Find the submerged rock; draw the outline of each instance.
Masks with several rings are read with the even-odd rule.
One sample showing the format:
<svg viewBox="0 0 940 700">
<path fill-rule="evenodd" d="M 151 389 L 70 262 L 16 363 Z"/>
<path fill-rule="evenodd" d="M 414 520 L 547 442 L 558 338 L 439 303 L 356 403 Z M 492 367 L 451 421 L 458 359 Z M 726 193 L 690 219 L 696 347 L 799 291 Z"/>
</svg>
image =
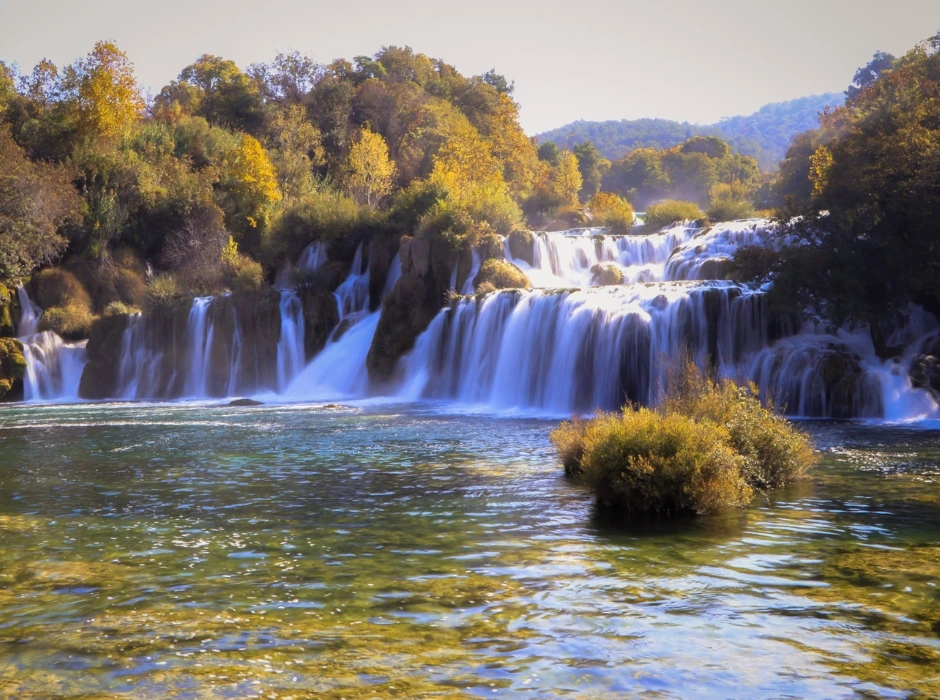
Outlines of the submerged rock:
<svg viewBox="0 0 940 700">
<path fill-rule="evenodd" d="M 227 404 L 230 407 L 245 407 L 258 406 L 263 405 L 263 402 L 255 400 L 248 398 L 243 398 L 239 399 L 236 399 Z"/>
<path fill-rule="evenodd" d="M 621 269 L 614 263 L 606 262 L 608 263 L 596 263 L 591 268 L 592 279 L 590 284 L 604 286 L 622 284 L 624 279 Z"/>
</svg>

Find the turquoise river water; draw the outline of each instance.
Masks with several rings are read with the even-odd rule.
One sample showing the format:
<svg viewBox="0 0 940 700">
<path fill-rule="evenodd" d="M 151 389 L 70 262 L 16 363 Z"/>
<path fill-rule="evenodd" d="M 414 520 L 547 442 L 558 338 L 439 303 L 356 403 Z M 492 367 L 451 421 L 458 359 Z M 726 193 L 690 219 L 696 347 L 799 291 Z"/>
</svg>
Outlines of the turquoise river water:
<svg viewBox="0 0 940 700">
<path fill-rule="evenodd" d="M 547 437 L 556 421 L 447 414 L 432 406 L 268 406 L 240 408 L 190 404 L 90 404 L 0 407 L 0 697 L 37 698 L 581 697 L 939 697 L 940 687 L 940 431 L 859 424 L 803 423 L 826 456 L 811 482 L 755 500 L 748 510 L 680 523 L 627 527 L 597 512 L 589 493 L 566 481 Z"/>
</svg>

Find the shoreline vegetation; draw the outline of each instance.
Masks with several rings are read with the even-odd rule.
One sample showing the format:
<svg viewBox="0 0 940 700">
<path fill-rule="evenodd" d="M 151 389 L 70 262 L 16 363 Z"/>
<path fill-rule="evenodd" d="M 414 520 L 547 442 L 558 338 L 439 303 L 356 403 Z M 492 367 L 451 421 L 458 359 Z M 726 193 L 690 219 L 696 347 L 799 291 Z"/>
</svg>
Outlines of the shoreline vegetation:
<svg viewBox="0 0 940 700">
<path fill-rule="evenodd" d="M 704 515 L 724 509 L 745 507 L 756 494 L 804 480 L 819 461 L 810 438 L 774 411 L 771 403 L 761 401 L 754 386 L 741 386 L 729 379 L 714 379 L 698 368 L 690 358 L 683 359 L 670 369 L 665 392 L 657 408 L 627 405 L 618 413 L 599 413 L 589 419 L 574 419 L 562 424 L 549 435 L 562 461 L 566 476 L 593 489 L 601 506 L 609 507 L 632 518 Z"/>
</svg>

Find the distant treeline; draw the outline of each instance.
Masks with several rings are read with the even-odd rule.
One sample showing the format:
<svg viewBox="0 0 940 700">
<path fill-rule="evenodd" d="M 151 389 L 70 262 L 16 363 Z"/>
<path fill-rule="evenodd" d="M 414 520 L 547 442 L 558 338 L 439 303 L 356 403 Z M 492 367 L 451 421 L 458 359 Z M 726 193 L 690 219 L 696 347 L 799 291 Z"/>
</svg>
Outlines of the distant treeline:
<svg viewBox="0 0 940 700">
<path fill-rule="evenodd" d="M 630 151 L 639 148 L 669 149 L 694 136 L 716 136 L 728 142 L 736 152 L 755 158 L 762 170 L 771 170 L 782 160 L 794 135 L 818 127 L 818 115 L 827 107 L 839 107 L 845 100 L 843 93 L 827 93 L 766 105 L 752 115 L 731 117 L 711 125 L 698 125 L 662 119 L 649 119 L 598 121 L 580 120 L 537 136 L 539 143 L 554 142 L 561 148 L 570 148 L 585 141 L 591 141 L 605 158 L 613 161 L 621 158 Z"/>
</svg>

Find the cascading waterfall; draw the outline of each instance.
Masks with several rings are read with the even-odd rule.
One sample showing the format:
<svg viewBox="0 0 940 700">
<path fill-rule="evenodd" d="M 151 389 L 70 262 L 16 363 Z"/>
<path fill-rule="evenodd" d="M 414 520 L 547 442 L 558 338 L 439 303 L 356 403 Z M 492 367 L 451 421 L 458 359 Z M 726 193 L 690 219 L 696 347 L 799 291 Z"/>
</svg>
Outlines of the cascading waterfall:
<svg viewBox="0 0 940 700">
<path fill-rule="evenodd" d="M 277 350 L 278 390 L 282 392 L 287 388 L 291 380 L 303 369 L 305 362 L 304 335 L 305 331 L 303 312 L 301 301 L 297 293 L 291 290 L 282 290 L 280 303 L 281 321 L 280 334 Z"/>
<path fill-rule="evenodd" d="M 19 338 L 23 345 L 27 367 L 23 383 L 25 401 L 77 400 L 81 378 L 87 360 L 85 348 L 86 342 L 66 343 L 53 331 L 38 331 L 42 311 L 30 298 L 24 286 L 18 286 L 17 293 L 20 311 L 17 327 Z"/>
<path fill-rule="evenodd" d="M 515 259 L 506 243 L 505 255 L 528 275 L 535 289 L 506 291 L 457 300 L 439 314 L 400 365 L 404 377 L 400 397 L 439 399 L 492 408 L 546 411 L 559 414 L 617 408 L 625 400 L 654 404 L 664 382 L 665 366 L 682 351 L 689 350 L 699 366 L 709 366 L 721 376 L 754 381 L 763 394 L 784 405 L 789 414 L 801 416 L 919 418 L 940 415 L 936 400 L 927 392 L 913 387 L 908 374 L 910 358 L 884 363 L 876 358 L 866 333 L 831 332 L 808 326 L 800 332 L 786 320 L 769 316 L 762 292 L 721 280 L 734 253 L 740 246 L 769 244 L 767 221 L 738 221 L 706 228 L 678 225 L 658 234 L 613 236 L 596 229 L 535 234 L 532 261 Z M 615 265 L 623 274 L 623 285 L 594 287 L 594 265 Z"/>
<path fill-rule="evenodd" d="M 886 362 L 877 359 L 867 330 L 833 329 L 770 314 L 762 291 L 723 280 L 734 252 L 743 245 L 768 245 L 768 222 L 751 220 L 700 228 L 681 224 L 652 235 L 611 235 L 599 229 L 534 234 L 532 252 L 519 260 L 505 244 L 505 256 L 526 272 L 534 288 L 469 296 L 483 256 L 474 250 L 461 296 L 440 312 L 400 363 L 399 399 L 430 399 L 482 406 L 488 410 L 519 410 L 558 414 L 617 408 L 625 400 L 655 404 L 664 382 L 664 367 L 682 351 L 689 351 L 700 366 L 710 366 L 718 375 L 755 382 L 761 392 L 799 416 L 883 418 L 901 420 L 940 416 L 935 395 L 912 384 L 911 368 L 939 332 L 936 318 L 912 308 L 909 321 L 891 331 L 888 345 L 907 348 L 902 355 Z M 368 246 L 359 244 L 347 278 L 334 291 L 340 318 L 322 351 L 306 364 L 304 309 L 295 274 L 314 272 L 326 262 L 326 246 L 316 242 L 277 274 L 278 299 L 261 309 L 247 306 L 232 295 L 195 298 L 190 306 L 128 316 L 120 341 L 113 396 L 123 398 L 203 398 L 274 393 L 289 400 L 341 400 L 367 397 L 370 392 L 365 364 L 382 311 L 370 311 Z M 27 399 L 76 399 L 85 356 L 84 344 L 68 345 L 52 333 L 37 333 L 41 312 L 21 287 L 19 325 L 28 361 L 25 395 Z M 388 272 L 382 298 L 390 293 L 403 272 L 397 255 Z M 598 274 L 598 267 L 619 269 L 624 283 L 602 286 L 612 276 Z"/>
</svg>

